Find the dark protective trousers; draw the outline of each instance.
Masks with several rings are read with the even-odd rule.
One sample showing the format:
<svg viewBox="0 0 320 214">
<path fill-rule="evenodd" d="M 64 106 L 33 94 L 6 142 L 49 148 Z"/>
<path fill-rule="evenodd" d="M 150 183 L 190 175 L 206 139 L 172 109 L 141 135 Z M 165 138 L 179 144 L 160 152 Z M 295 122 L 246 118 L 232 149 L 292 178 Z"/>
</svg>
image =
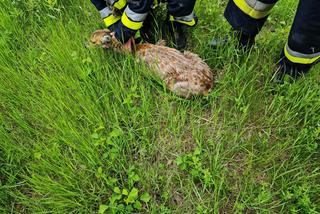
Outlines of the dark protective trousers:
<svg viewBox="0 0 320 214">
<path fill-rule="evenodd" d="M 287 61 L 297 66 L 301 67 L 303 71 L 319 61 L 320 57 L 320 0 L 300 0 L 293 24 L 289 36 L 287 44 L 285 46 L 283 53 Z M 230 0 L 224 14 L 227 20 L 233 28 L 234 30 L 238 30 L 243 33 L 254 37 L 260 31 L 267 19 L 267 18 L 271 11 L 272 7 L 276 4 L 278 0 Z"/>
<path fill-rule="evenodd" d="M 161 2 L 167 2 L 168 4 L 168 10 L 169 14 L 176 17 L 180 17 L 188 15 L 193 11 L 195 3 L 196 0 L 167 0 Z M 151 7 L 151 5 L 155 2 L 152 0 L 130 0 L 132 1 L 127 1 L 129 6 L 131 10 L 137 13 L 144 13 L 149 11 Z M 113 4 L 118 1 L 116 0 L 91 0 L 91 1 L 99 11 L 107 7 L 109 1 L 112 5 Z"/>
<path fill-rule="evenodd" d="M 91 0 L 91 1 L 99 11 L 102 19 L 104 20 L 106 27 L 115 32 L 116 38 L 125 43 L 130 38 L 135 35 L 137 31 L 141 29 L 144 25 L 143 23 L 146 19 L 151 9 L 157 5 L 159 1 L 151 0 Z M 169 20 L 173 22 L 178 22 L 190 26 L 195 26 L 197 22 L 193 11 L 195 4 L 195 0 L 166 0 L 168 7 Z M 114 8 L 122 12 L 121 16 L 116 15 L 112 12 Z"/>
</svg>

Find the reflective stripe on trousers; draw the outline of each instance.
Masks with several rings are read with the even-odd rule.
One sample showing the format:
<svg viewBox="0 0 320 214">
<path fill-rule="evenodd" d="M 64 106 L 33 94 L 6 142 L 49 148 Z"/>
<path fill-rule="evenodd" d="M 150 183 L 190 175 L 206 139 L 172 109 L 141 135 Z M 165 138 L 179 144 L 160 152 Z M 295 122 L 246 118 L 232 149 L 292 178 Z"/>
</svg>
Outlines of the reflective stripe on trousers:
<svg viewBox="0 0 320 214">
<path fill-rule="evenodd" d="M 312 64 L 316 62 L 316 61 L 320 59 L 320 52 L 311 54 L 306 54 L 298 52 L 293 50 L 286 44 L 284 50 L 285 56 L 292 62 L 302 64 Z"/>
<path fill-rule="evenodd" d="M 271 10 L 275 4 L 276 3 L 268 4 L 267 4 L 257 0 L 233 0 L 234 2 L 237 6 L 240 9 L 246 14 L 255 19 L 260 19 L 265 17 L 269 15 L 271 11 Z"/>
<path fill-rule="evenodd" d="M 120 20 L 121 17 L 119 16 L 114 16 L 111 9 L 108 7 L 105 8 L 99 11 L 100 13 L 100 15 L 104 22 L 107 28 L 108 27 L 109 27 L 115 23 Z"/>
<path fill-rule="evenodd" d="M 107 5 L 116 7 L 116 8 L 121 10 L 122 9 L 126 6 L 127 2 L 126 0 L 106 0 Z"/>
<path fill-rule="evenodd" d="M 143 22 L 146 18 L 148 14 L 149 13 L 137 13 L 133 11 L 127 6 L 121 18 L 122 23 L 127 27 L 130 29 L 135 30 L 139 30 L 142 26 Z"/>
<path fill-rule="evenodd" d="M 111 14 L 111 15 L 107 17 L 103 20 L 107 28 L 108 28 L 112 25 L 119 21 L 121 18 L 120 16 L 115 16 Z"/>
<path fill-rule="evenodd" d="M 103 19 L 111 15 L 112 14 L 112 10 L 109 8 L 107 7 L 99 11 L 101 18 Z"/>
<path fill-rule="evenodd" d="M 194 12 L 192 12 L 192 13 L 186 16 L 179 17 L 175 17 L 171 15 L 170 16 L 170 21 L 174 21 L 179 22 L 185 24 L 189 26 L 193 26 L 196 25 L 196 21 L 194 17 L 195 17 Z"/>
</svg>

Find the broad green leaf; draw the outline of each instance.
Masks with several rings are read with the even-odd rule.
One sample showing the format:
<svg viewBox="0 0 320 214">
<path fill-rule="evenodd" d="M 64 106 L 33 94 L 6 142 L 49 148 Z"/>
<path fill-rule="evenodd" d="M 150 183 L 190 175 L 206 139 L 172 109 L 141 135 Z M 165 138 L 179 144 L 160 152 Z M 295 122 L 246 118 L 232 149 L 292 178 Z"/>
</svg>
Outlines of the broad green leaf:
<svg viewBox="0 0 320 214">
<path fill-rule="evenodd" d="M 122 192 L 122 194 L 127 196 L 129 194 L 127 190 L 128 189 L 123 189 Z"/>
<path fill-rule="evenodd" d="M 138 189 L 134 188 L 133 187 L 129 194 L 126 200 L 125 201 L 127 204 L 132 203 L 134 203 L 138 196 Z"/>
<path fill-rule="evenodd" d="M 132 176 L 133 181 L 137 182 L 137 181 L 141 180 L 140 179 L 139 175 L 135 174 L 134 174 L 133 178 Z"/>
<path fill-rule="evenodd" d="M 133 206 L 135 208 L 139 210 L 142 208 L 142 204 L 138 201 L 136 201 Z"/>
<path fill-rule="evenodd" d="M 115 187 L 113 191 L 116 193 L 121 194 L 121 191 L 119 187 Z"/>
<path fill-rule="evenodd" d="M 115 201 L 120 200 L 122 197 L 122 195 L 114 194 L 109 198 L 110 204 L 114 205 L 112 204 L 115 204 Z"/>
<path fill-rule="evenodd" d="M 132 213 L 134 210 L 132 206 L 131 205 L 127 205 L 126 208 L 127 213 Z"/>
<path fill-rule="evenodd" d="M 149 194 L 150 193 L 145 193 L 141 195 L 140 200 L 146 203 L 148 203 L 150 201 L 151 197 Z"/>
<path fill-rule="evenodd" d="M 115 178 L 107 178 L 109 179 L 105 179 L 107 184 L 108 185 L 112 187 L 114 186 L 114 185 L 117 181 L 117 179 Z"/>
<path fill-rule="evenodd" d="M 108 206 L 107 205 L 103 205 L 103 204 L 99 206 L 99 214 L 101 214 L 105 213 L 105 212 L 108 208 Z"/>
</svg>

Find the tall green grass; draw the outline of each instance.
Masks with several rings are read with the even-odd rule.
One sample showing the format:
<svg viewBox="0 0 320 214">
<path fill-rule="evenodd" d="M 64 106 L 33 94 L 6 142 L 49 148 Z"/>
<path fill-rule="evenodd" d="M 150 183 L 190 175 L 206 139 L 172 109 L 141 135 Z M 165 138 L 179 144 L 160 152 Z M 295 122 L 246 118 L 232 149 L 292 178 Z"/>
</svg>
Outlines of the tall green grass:
<svg viewBox="0 0 320 214">
<path fill-rule="evenodd" d="M 276 61 L 286 40 L 294 14 L 296 2 L 287 0 L 279 3 L 266 26 L 259 36 L 256 46 L 250 53 L 240 52 L 232 45 L 212 51 L 207 44 L 212 36 L 223 37 L 228 31 L 228 25 L 222 15 L 226 1 L 199 1 L 196 6 L 200 22 L 197 28 L 191 32 L 189 48 L 203 57 L 216 73 L 215 87 L 208 97 L 197 97 L 190 100 L 181 99 L 167 91 L 161 83 L 150 75 L 147 68 L 135 61 L 134 57 L 85 47 L 91 32 L 100 27 L 98 15 L 89 1 L 42 1 L 38 0 L 16 1 L 2 0 L 0 4 L 0 170 L 0 213 L 7 213 L 128 213 L 132 212 L 153 213 L 232 213 L 236 212 L 269 213 L 320 213 L 320 173 L 319 169 L 320 105 L 319 66 L 315 67 L 307 76 L 292 84 L 273 86 L 271 80 Z"/>
</svg>

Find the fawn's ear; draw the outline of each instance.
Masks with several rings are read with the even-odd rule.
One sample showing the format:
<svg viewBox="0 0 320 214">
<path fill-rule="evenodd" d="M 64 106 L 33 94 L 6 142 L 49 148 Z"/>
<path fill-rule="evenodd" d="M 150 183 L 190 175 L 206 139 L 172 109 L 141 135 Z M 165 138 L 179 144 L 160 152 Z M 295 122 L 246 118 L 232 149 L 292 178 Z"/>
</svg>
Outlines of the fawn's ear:
<svg viewBox="0 0 320 214">
<path fill-rule="evenodd" d="M 99 35 L 99 30 L 95 31 L 91 34 L 91 35 L 90 39 L 91 43 L 96 43 L 97 37 L 98 33 Z"/>
<path fill-rule="evenodd" d="M 93 32 L 91 36 L 94 37 L 101 36 L 106 34 L 108 33 L 104 30 L 97 30 Z"/>
<path fill-rule="evenodd" d="M 110 34 L 112 32 L 108 29 L 103 29 L 102 31 L 105 33 Z"/>
</svg>

